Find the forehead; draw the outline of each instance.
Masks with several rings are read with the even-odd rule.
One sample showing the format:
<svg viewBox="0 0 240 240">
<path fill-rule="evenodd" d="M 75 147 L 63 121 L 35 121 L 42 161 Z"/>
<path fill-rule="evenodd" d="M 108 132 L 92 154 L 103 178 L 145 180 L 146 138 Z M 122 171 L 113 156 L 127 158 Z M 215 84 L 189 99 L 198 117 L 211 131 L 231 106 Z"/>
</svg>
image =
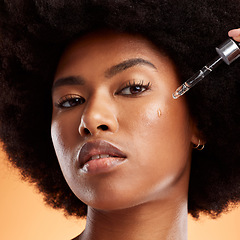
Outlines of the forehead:
<svg viewBox="0 0 240 240">
<path fill-rule="evenodd" d="M 77 39 L 70 44 L 63 53 L 59 62 L 55 77 L 55 80 L 59 75 L 63 76 L 69 74 L 77 68 L 81 71 L 93 66 L 95 70 L 104 71 L 108 68 L 119 63 L 127 60 L 133 58 L 142 58 L 162 67 L 163 65 L 168 64 L 173 65 L 171 61 L 168 57 L 146 38 L 140 35 L 135 35 L 124 33 L 120 33 L 108 31 L 100 31 L 85 35 Z M 65 73 L 66 69 L 68 73 Z"/>
<path fill-rule="evenodd" d="M 146 52 L 152 50 L 158 51 L 156 47 L 148 40 L 144 37 L 140 35 L 134 34 L 136 35 L 125 33 L 121 33 L 110 31 L 100 31 L 85 35 L 77 39 L 70 44 L 67 48 L 64 54 L 65 56 L 69 53 L 73 54 L 76 50 L 81 51 L 82 54 L 87 51 L 97 52 L 104 51 L 108 48 L 108 51 L 119 52 L 119 51 L 129 50 L 141 52 Z"/>
</svg>

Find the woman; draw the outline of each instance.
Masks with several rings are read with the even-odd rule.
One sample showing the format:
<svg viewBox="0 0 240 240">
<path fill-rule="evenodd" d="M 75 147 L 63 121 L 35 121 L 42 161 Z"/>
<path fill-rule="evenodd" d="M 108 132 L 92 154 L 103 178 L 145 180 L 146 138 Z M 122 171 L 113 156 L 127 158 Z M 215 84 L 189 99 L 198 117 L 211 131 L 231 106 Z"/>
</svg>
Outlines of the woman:
<svg viewBox="0 0 240 240">
<path fill-rule="evenodd" d="M 172 94 L 180 84 L 217 54 L 213 48 L 226 39 L 226 32 L 235 27 L 239 20 L 240 3 L 231 0 L 226 11 L 224 1 L 206 1 L 194 3 L 190 1 L 139 1 L 69 1 L 65 2 L 49 1 L 24 1 L 14 3 L 1 3 L 1 108 L 1 138 L 11 161 L 20 168 L 24 177 L 35 184 L 45 196 L 45 202 L 56 208 L 62 208 L 70 215 L 87 216 L 86 230 L 74 239 L 88 240 L 93 239 L 187 239 L 187 212 L 198 218 L 201 211 L 215 217 L 228 208 L 228 203 L 236 203 L 240 200 L 239 183 L 239 109 L 239 61 L 232 63 L 230 67 L 224 64 L 184 96 L 176 100 L 172 99 Z M 239 41 L 239 30 L 234 29 L 228 34 Z"/>
</svg>

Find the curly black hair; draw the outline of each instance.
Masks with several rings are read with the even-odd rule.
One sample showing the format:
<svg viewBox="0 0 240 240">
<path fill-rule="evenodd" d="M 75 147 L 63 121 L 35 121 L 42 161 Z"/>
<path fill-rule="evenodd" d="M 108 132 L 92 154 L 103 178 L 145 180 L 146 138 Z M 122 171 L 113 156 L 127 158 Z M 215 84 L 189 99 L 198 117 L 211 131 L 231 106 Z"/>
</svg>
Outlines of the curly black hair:
<svg viewBox="0 0 240 240">
<path fill-rule="evenodd" d="M 46 203 L 55 208 L 64 209 L 66 214 L 84 217 L 88 208 L 72 192 L 65 181 L 59 166 L 52 143 L 50 133 L 52 108 L 51 97 L 51 86 L 58 61 L 65 47 L 73 40 L 87 33 L 101 29 L 110 29 L 116 31 L 142 35 L 168 54 L 178 69 L 180 80 L 184 81 L 216 55 L 214 48 L 226 39 L 226 34 L 228 30 L 239 27 L 240 21 L 240 0 L 204 0 L 200 1 L 184 0 L 87 0 L 14 0 L 8 1 L 0 0 L 0 87 L 1 91 L 0 108 L 0 137 L 11 162 L 21 170 L 23 178 L 35 184 L 44 197 Z M 230 203 L 237 203 L 240 199 L 240 107 L 240 61 L 236 61 L 229 66 L 224 64 L 186 94 L 190 111 L 207 143 L 204 151 L 193 151 L 189 191 L 189 213 L 197 219 L 202 211 L 215 217 L 227 209 Z"/>
</svg>

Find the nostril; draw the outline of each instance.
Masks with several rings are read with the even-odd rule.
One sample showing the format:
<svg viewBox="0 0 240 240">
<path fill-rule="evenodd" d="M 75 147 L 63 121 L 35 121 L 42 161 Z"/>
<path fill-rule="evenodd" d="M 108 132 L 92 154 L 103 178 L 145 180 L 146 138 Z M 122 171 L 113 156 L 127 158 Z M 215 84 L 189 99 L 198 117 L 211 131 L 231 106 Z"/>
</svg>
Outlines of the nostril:
<svg viewBox="0 0 240 240">
<path fill-rule="evenodd" d="M 84 132 L 86 135 L 90 134 L 90 131 L 86 128 L 84 128 Z"/>
<path fill-rule="evenodd" d="M 104 131 L 108 130 L 108 126 L 106 125 L 101 125 L 96 128 L 99 129 L 100 129 Z"/>
</svg>

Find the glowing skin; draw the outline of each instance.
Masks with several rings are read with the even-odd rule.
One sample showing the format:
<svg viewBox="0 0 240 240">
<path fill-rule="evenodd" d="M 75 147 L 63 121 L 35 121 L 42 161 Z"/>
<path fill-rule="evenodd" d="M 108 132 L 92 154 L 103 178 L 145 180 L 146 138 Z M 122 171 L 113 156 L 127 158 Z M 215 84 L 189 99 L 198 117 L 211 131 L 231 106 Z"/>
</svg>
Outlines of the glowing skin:
<svg viewBox="0 0 240 240">
<path fill-rule="evenodd" d="M 173 63 L 146 39 L 142 37 L 108 32 L 101 32 L 87 35 L 79 39 L 69 46 L 61 58 L 55 75 L 53 93 L 52 138 L 55 149 L 64 177 L 72 190 L 78 198 L 88 205 L 88 218 L 86 230 L 78 239 L 167 239 L 175 239 L 182 240 L 187 238 L 187 199 L 192 143 L 197 144 L 198 140 L 194 125 L 190 117 L 184 97 L 176 101 L 172 98 L 171 94 L 179 85 L 178 78 Z M 80 168 L 78 160 L 79 152 L 84 143 L 96 140 L 104 140 L 112 144 L 124 153 L 126 157 L 122 163 L 109 169 L 85 172 Z M 67 108 L 71 102 L 64 101 L 61 108 L 55 106 L 59 101 L 70 95 L 78 98 L 71 107 Z M 115 66 L 131 59 L 132 63 L 143 59 L 136 65 L 129 64 L 126 68 L 118 68 L 113 71 L 108 70 Z M 69 77 L 78 77 L 83 84 L 73 84 Z M 129 82 L 144 85 L 131 88 L 127 86 Z M 85 98 L 82 102 L 80 97 Z"/>
</svg>

